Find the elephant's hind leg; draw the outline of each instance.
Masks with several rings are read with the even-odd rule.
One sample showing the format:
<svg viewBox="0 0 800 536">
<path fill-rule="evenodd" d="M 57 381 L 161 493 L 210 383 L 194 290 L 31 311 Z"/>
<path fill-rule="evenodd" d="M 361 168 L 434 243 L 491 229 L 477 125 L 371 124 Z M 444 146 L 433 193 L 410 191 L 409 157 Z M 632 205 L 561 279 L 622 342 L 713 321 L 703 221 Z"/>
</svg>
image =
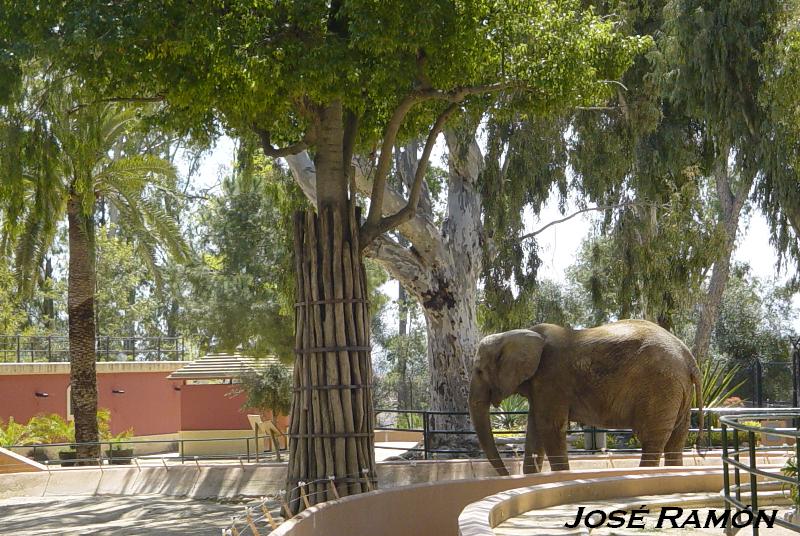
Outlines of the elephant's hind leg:
<svg viewBox="0 0 800 536">
<path fill-rule="evenodd" d="M 684 419 L 674 429 L 667 442 L 665 448 L 665 465 L 672 466 L 683 466 L 683 452 L 688 434 L 689 426 L 689 421 L 688 416 Z"/>
<path fill-rule="evenodd" d="M 672 430 L 650 431 L 638 434 L 642 445 L 642 453 L 640 463 L 640 467 L 653 467 L 659 465 L 661 456 L 665 449 L 665 446 Z"/>
</svg>

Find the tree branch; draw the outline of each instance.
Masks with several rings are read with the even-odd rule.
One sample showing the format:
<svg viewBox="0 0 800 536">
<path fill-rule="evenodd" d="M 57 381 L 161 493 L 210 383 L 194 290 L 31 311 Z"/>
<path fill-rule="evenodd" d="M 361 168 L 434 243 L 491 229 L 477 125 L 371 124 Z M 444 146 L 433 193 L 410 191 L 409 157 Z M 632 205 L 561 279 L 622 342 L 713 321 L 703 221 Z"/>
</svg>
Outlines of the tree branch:
<svg viewBox="0 0 800 536">
<path fill-rule="evenodd" d="M 372 223 L 368 219 L 362 227 L 361 234 L 361 244 L 366 245 L 376 237 L 413 218 L 416 213 L 423 181 L 426 174 L 432 149 L 447 120 L 458 108 L 458 103 L 453 102 L 437 118 L 429 133 L 421 156 L 418 163 L 414 179 L 410 189 L 408 202 L 404 207 L 391 216 L 380 218 L 377 224 Z M 383 193 L 381 191 L 381 206 Z"/>
<path fill-rule="evenodd" d="M 381 221 L 383 206 L 383 194 L 390 167 L 393 149 L 399 130 L 406 115 L 419 99 L 412 94 L 405 97 L 395 110 L 384 131 L 380 152 L 373 180 L 373 186 L 370 198 L 370 208 L 365 225 L 366 227 L 377 229 Z"/>
<path fill-rule="evenodd" d="M 535 237 L 550 227 L 567 221 L 581 214 L 592 211 L 602 211 L 613 210 L 619 208 L 634 206 L 656 206 L 656 204 L 648 202 L 627 202 L 611 205 L 602 205 L 591 207 L 587 207 L 579 210 L 563 218 L 552 221 L 540 228 L 530 233 L 521 236 L 517 239 L 520 241 Z"/>
<path fill-rule="evenodd" d="M 412 249 L 405 248 L 384 234 L 374 240 L 364 251 L 365 255 L 379 262 L 387 271 L 391 277 L 401 282 L 404 287 L 418 297 L 431 288 L 430 281 L 425 280 L 425 275 L 430 271 L 424 260 Z"/>
<path fill-rule="evenodd" d="M 274 147 L 271 142 L 271 136 L 269 132 L 257 126 L 253 125 L 254 132 L 259 136 L 263 150 L 266 156 L 274 158 L 279 158 L 297 154 L 300 153 L 308 148 L 307 138 L 284 147 L 280 148 Z"/>
<path fill-rule="evenodd" d="M 374 177 L 370 208 L 365 227 L 370 230 L 366 235 L 375 236 L 373 230 L 382 228 L 383 193 L 390 167 L 393 148 L 400 128 L 406 116 L 414 105 L 429 100 L 444 100 L 455 104 L 460 102 L 471 95 L 486 94 L 504 90 L 525 87 L 518 82 L 508 82 L 456 88 L 450 91 L 444 91 L 424 86 L 406 95 L 395 110 L 384 131 L 379 157 Z M 453 111 L 447 111 L 448 117 Z M 446 109 L 451 110 L 452 106 Z"/>
<path fill-rule="evenodd" d="M 403 236 L 412 243 L 417 254 L 427 262 L 432 263 L 441 262 L 446 256 L 444 240 L 438 227 L 429 219 L 423 215 L 417 214 L 416 216 L 398 227 Z M 384 194 L 384 213 L 401 210 L 406 203 L 404 197 L 397 192 L 386 186 Z M 356 166 L 355 182 L 359 193 L 366 195 L 371 191 L 372 187 L 369 170 L 360 165 Z"/>
</svg>

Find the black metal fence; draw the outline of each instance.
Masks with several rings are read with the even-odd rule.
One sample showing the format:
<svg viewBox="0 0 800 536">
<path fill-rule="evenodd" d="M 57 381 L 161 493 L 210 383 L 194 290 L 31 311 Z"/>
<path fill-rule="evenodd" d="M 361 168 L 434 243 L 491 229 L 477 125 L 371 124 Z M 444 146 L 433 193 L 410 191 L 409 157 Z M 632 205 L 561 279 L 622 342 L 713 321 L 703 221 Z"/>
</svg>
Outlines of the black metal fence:
<svg viewBox="0 0 800 536">
<path fill-rule="evenodd" d="M 411 448 L 382 445 L 381 448 L 415 452 L 425 460 L 457 456 L 483 456 L 479 448 L 453 448 L 447 445 L 470 443 L 466 441 L 447 441 L 448 436 L 477 436 L 469 426 L 468 412 L 443 412 L 439 411 L 376 409 L 376 415 L 394 415 L 394 425 L 375 426 L 376 431 L 414 432 L 422 435 L 420 445 Z M 567 430 L 569 452 L 574 453 L 594 454 L 599 452 L 638 453 L 641 448 L 631 429 L 610 429 L 591 426 L 581 427 L 573 427 Z M 719 416 L 742 413 L 769 412 L 773 408 L 704 408 L 703 440 L 699 446 L 708 449 L 722 449 L 722 428 L 718 426 Z M 496 411 L 490 413 L 491 418 L 519 416 L 522 426 L 515 428 L 500 428 L 492 426 L 498 448 L 507 455 L 519 454 L 524 450 L 525 418 L 527 411 L 508 412 Z M 436 419 L 441 416 L 459 416 L 464 418 L 466 428 L 458 429 L 436 428 Z M 694 441 L 698 433 L 698 410 L 693 408 L 689 440 Z M 800 411 L 800 408 L 786 408 L 778 411 Z M 686 444 L 686 450 L 690 449 L 692 445 Z"/>
<path fill-rule="evenodd" d="M 800 473 L 797 469 L 797 464 L 800 459 L 800 411 L 796 408 L 782 410 L 770 410 L 724 416 L 720 418 L 723 447 L 722 457 L 723 467 L 723 497 L 727 514 L 725 518 L 728 522 L 727 530 L 731 528 L 735 518 L 730 512 L 734 507 L 740 512 L 749 512 L 749 519 L 759 519 L 759 492 L 779 490 L 792 490 L 788 495 L 794 499 L 796 509 L 800 500 Z M 759 439 L 764 434 L 784 438 L 794 443 L 794 471 L 789 463 L 783 472 L 758 466 L 757 452 Z M 775 515 L 774 524 L 796 532 L 800 532 L 800 523 L 796 517 L 787 519 Z M 774 421 L 792 422 L 792 427 L 773 427 L 764 421 Z M 751 524 L 752 535 L 759 535 L 759 523 L 755 522 Z M 742 471 L 747 475 L 748 483 L 742 484 Z M 740 439 L 740 434 L 745 434 L 746 447 Z M 731 480 L 730 468 L 733 468 L 733 484 Z"/>
<path fill-rule="evenodd" d="M 185 361 L 185 345 L 183 337 L 121 337 L 99 336 L 95 338 L 97 361 Z M 37 362 L 69 362 L 69 341 L 66 335 L 33 336 L 13 335 L 0 335 L 0 362 L 32 363 Z"/>
</svg>

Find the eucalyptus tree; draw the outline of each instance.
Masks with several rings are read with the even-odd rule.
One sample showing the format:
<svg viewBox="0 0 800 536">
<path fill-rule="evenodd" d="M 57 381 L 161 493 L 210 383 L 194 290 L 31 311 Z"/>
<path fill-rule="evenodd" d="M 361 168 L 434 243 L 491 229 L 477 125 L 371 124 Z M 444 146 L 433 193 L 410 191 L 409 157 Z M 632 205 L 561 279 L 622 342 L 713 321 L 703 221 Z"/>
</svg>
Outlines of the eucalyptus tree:
<svg viewBox="0 0 800 536">
<path fill-rule="evenodd" d="M 71 400 L 75 420 L 76 443 L 98 442 L 95 337 L 96 256 L 95 207 L 101 199 L 116 206 L 130 234 L 136 237 L 136 251 L 144 263 L 155 270 L 162 247 L 179 259 L 188 254 L 175 224 L 147 194 L 151 185 L 167 190 L 175 172 L 170 164 L 160 159 L 144 155 L 112 156 L 113 150 L 134 134 L 137 118 L 135 110 L 108 103 L 85 105 L 68 81 L 50 73 L 38 72 L 24 78 L 11 103 L 3 108 L 0 117 L 0 169 L 4 179 L 0 198 L 4 243 L 14 247 L 5 256 L 13 255 L 21 291 L 28 294 L 35 283 L 35 273 L 52 245 L 60 222 L 66 218 L 68 231 L 68 312 Z M 97 458 L 99 446 L 79 445 L 79 458 Z"/>
<path fill-rule="evenodd" d="M 593 297 L 599 323 L 610 313 L 620 317 L 643 316 L 671 329 L 682 312 L 700 303 L 694 346 L 699 359 L 706 353 L 729 268 L 741 211 L 751 196 L 769 218 L 773 233 L 772 240 L 781 252 L 796 255 L 798 226 L 797 131 L 791 128 L 797 107 L 797 24 L 791 20 L 791 3 L 766 1 L 749 3 L 664 0 L 633 2 L 622 0 L 603 6 L 618 13 L 626 32 L 652 36 L 656 44 L 649 54 L 638 57 L 606 104 L 569 116 L 566 142 L 573 182 L 569 185 L 582 197 L 619 210 L 608 211 L 596 231 L 598 237 L 584 257 L 582 281 Z M 502 273 L 497 288 L 508 295 L 510 290 Z M 556 144 L 564 138 L 563 130 L 554 135 Z M 562 171 L 556 168 L 556 182 L 560 185 Z"/>
<path fill-rule="evenodd" d="M 617 34 L 613 21 L 603 20 L 582 9 L 579 2 L 457 1 L 376 3 L 360 1 L 252 3 L 205 1 L 190 3 L 103 2 L 87 0 L 67 3 L 4 2 L 3 9 L 11 23 L 6 33 L 24 31 L 25 45 L 3 39 L 15 57 L 41 53 L 84 80 L 102 99 L 164 102 L 161 119 L 199 136 L 212 135 L 221 124 L 235 135 L 256 135 L 266 156 L 287 157 L 310 149 L 314 164 L 303 168 L 320 216 L 296 219 L 298 292 L 297 341 L 296 392 L 291 426 L 289 488 L 308 480 L 311 501 L 325 501 L 331 487 L 320 480 L 334 475 L 340 496 L 369 489 L 361 474 L 375 481 L 367 322 L 362 251 L 390 229 L 414 227 L 428 161 L 435 141 L 449 119 L 468 109 L 483 109 L 498 93 L 506 94 L 514 106 L 540 111 L 594 101 L 625 66 L 642 41 Z M 425 140 L 407 199 L 394 205 L 386 191 L 395 143 L 420 134 Z M 369 209 L 363 222 L 356 219 L 353 154 L 364 153 L 369 161 Z M 437 243 L 429 241 L 422 254 L 432 253 Z M 449 300 L 449 294 L 436 291 L 434 299 Z M 300 505 L 297 490 L 290 504 Z"/>
<path fill-rule="evenodd" d="M 706 355 L 727 281 L 741 214 L 755 185 L 756 199 L 771 218 L 774 232 L 780 227 L 785 235 L 776 242 L 784 251 L 791 246 L 797 252 L 797 202 L 792 193 L 797 192 L 798 174 L 785 151 L 795 152 L 798 139 L 782 127 L 772 111 L 777 105 L 770 101 L 771 80 L 782 73 L 783 67 L 774 61 L 773 52 L 786 46 L 787 24 L 791 27 L 792 3 L 778 0 L 762 0 L 743 3 L 734 1 L 672 0 L 665 7 L 664 35 L 655 62 L 659 84 L 670 103 L 680 108 L 699 125 L 698 132 L 703 148 L 703 170 L 714 186 L 717 227 L 721 238 L 707 292 L 700 309 L 693 350 L 700 360 Z"/>
</svg>

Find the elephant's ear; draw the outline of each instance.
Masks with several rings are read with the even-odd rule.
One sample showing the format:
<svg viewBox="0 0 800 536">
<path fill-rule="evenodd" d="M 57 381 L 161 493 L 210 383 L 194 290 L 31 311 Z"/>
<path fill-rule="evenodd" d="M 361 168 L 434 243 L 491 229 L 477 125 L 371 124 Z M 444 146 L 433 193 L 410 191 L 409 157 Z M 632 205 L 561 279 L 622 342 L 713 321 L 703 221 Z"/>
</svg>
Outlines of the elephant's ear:
<svg viewBox="0 0 800 536">
<path fill-rule="evenodd" d="M 498 385 L 505 398 L 515 392 L 519 385 L 534 375 L 539 365 L 542 352 L 546 341 L 539 333 L 524 329 L 508 331 L 502 335 L 501 347 L 498 358 Z"/>
</svg>

